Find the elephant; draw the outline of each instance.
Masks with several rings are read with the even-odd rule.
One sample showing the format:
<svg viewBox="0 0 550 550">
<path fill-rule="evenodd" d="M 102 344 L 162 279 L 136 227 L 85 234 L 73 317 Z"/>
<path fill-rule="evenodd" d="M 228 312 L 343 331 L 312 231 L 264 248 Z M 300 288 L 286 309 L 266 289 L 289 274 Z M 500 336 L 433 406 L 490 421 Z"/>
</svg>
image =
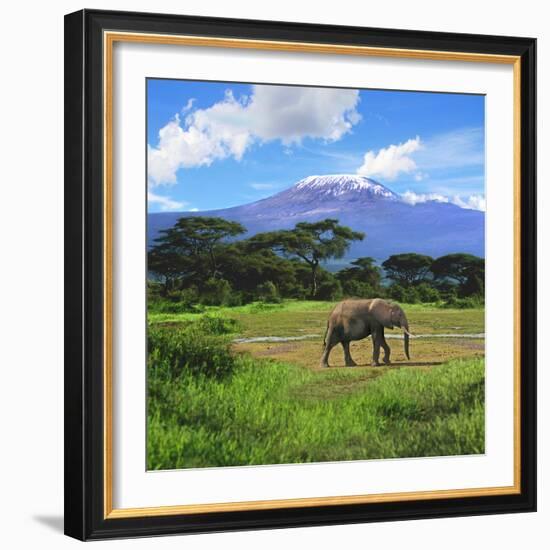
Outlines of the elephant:
<svg viewBox="0 0 550 550">
<path fill-rule="evenodd" d="M 365 338 L 372 334 L 373 344 L 373 351 L 372 366 L 379 366 L 380 346 L 384 349 L 384 363 L 389 365 L 391 352 L 384 336 L 384 328 L 392 329 L 396 326 L 404 330 L 404 349 L 406 357 L 410 360 L 409 349 L 409 339 L 412 335 L 409 331 L 409 326 L 407 318 L 401 307 L 395 303 L 391 303 L 379 298 L 373 299 L 351 299 L 342 301 L 335 306 L 329 316 L 324 341 L 324 349 L 321 359 L 320 366 L 325 368 L 329 366 L 328 359 L 331 349 L 340 342 L 343 346 L 346 366 L 357 366 L 350 355 L 350 342 Z"/>
</svg>

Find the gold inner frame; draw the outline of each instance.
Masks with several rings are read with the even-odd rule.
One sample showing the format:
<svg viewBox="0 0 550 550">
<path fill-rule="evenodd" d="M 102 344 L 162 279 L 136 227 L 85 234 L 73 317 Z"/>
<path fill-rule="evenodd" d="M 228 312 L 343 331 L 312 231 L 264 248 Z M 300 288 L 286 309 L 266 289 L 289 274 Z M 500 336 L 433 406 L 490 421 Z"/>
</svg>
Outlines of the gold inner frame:
<svg viewBox="0 0 550 550">
<path fill-rule="evenodd" d="M 521 493 L 520 430 L 520 341 L 520 306 L 521 294 L 520 281 L 521 251 L 520 247 L 521 209 L 520 197 L 521 175 L 521 121 L 520 116 L 521 96 L 521 71 L 520 56 L 388 48 L 326 44 L 171 35 L 105 31 L 103 37 L 104 107 L 104 175 L 103 179 L 104 201 L 104 426 L 104 519 L 110 519 L 190 514 L 214 512 L 259 510 L 368 503 L 375 503 L 517 494 Z M 113 480 L 112 415 L 113 407 L 112 376 L 113 372 L 112 353 L 112 301 L 113 283 L 112 270 L 113 238 L 112 227 L 113 205 L 113 47 L 116 42 L 121 42 L 244 49 L 344 55 L 384 57 L 506 64 L 513 64 L 514 124 L 514 319 L 516 328 L 514 335 L 514 481 L 513 486 L 456 489 L 377 494 L 284 499 L 150 507 L 113 509 Z"/>
</svg>

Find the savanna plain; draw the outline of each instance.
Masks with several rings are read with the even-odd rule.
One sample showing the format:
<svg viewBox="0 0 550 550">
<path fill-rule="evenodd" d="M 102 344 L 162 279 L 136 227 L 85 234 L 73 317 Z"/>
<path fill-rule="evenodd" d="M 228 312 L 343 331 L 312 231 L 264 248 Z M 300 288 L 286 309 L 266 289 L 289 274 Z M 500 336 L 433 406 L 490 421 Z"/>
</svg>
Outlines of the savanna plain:
<svg viewBox="0 0 550 550">
<path fill-rule="evenodd" d="M 392 364 L 371 367 L 372 343 L 370 338 L 351 343 L 351 351 L 358 367 L 345 367 L 341 345 L 332 350 L 329 369 L 319 367 L 327 318 L 335 302 L 300 300 L 285 300 L 280 303 L 255 302 L 237 307 L 207 306 L 196 312 L 166 313 L 150 308 L 148 315 L 148 411 L 147 464 L 149 470 L 189 468 L 480 454 L 484 452 L 484 308 L 476 307 L 465 309 L 443 308 L 434 303 L 404 305 L 414 337 L 411 341 L 411 360 L 406 360 L 401 332 L 397 329 L 385 333 L 392 352 Z"/>
</svg>

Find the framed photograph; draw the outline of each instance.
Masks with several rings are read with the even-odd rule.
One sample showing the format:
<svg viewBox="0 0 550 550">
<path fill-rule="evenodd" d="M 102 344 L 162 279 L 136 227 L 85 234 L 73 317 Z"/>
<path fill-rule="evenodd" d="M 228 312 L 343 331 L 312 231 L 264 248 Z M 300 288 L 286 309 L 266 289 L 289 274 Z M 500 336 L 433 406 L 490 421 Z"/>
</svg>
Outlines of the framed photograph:
<svg viewBox="0 0 550 550">
<path fill-rule="evenodd" d="M 86 10 L 65 17 L 65 226 L 66 230 L 65 427 L 65 531 L 81 540 L 531 511 L 536 510 L 535 39 Z"/>
</svg>

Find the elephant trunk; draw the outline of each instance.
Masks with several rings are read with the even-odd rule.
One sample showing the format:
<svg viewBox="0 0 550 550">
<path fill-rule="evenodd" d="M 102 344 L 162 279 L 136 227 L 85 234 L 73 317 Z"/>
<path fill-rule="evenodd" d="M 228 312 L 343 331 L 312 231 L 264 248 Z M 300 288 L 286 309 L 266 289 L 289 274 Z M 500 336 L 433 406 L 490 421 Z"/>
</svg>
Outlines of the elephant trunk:
<svg viewBox="0 0 550 550">
<path fill-rule="evenodd" d="M 411 335 L 409 331 L 408 321 L 405 318 L 405 322 L 401 325 L 404 331 L 404 348 L 405 354 L 408 360 L 410 360 L 409 347 L 409 338 Z"/>
</svg>

